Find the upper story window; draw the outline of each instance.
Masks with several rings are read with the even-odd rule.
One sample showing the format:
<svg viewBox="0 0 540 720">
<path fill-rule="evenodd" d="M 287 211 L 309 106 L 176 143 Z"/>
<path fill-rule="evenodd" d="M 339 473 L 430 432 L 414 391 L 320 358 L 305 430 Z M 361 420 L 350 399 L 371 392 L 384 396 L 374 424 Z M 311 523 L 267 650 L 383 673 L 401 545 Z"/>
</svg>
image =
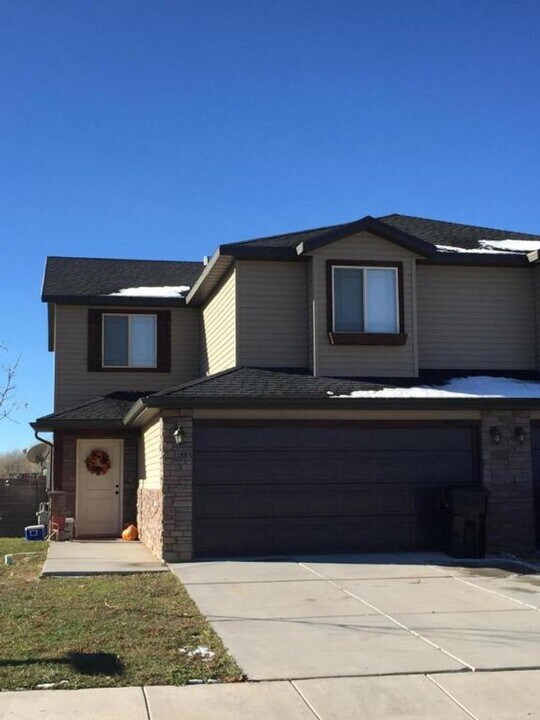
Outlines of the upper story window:
<svg viewBox="0 0 540 720">
<path fill-rule="evenodd" d="M 88 309 L 88 372 L 171 372 L 171 312 L 167 310 L 110 310 Z"/>
<path fill-rule="evenodd" d="M 103 367 L 146 368 L 155 368 L 157 364 L 157 316 L 153 314 L 103 314 L 102 319 L 103 324 L 102 335 L 103 349 L 102 347 Z"/>
<path fill-rule="evenodd" d="M 338 261 L 329 261 L 327 269 L 328 275 L 328 328 L 330 341 L 335 344 L 405 344 L 407 336 L 403 332 L 403 298 L 402 265 L 398 263 L 354 263 Z"/>
</svg>

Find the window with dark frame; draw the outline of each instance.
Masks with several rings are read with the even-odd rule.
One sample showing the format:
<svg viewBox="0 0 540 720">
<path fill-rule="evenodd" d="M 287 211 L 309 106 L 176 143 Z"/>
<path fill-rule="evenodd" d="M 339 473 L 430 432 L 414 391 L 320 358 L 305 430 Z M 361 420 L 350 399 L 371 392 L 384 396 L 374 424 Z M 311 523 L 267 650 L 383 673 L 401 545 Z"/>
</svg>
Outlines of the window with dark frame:
<svg viewBox="0 0 540 720">
<path fill-rule="evenodd" d="M 378 262 L 360 263 L 362 262 L 327 261 L 327 276 L 328 330 L 330 342 L 334 344 L 405 344 L 407 337 L 403 332 L 403 284 L 401 263 Z"/>
<path fill-rule="evenodd" d="M 88 313 L 88 335 L 87 368 L 89 372 L 150 372 L 169 373 L 171 369 L 171 310 L 139 310 L 109 309 L 105 310 L 89 308 Z"/>
</svg>

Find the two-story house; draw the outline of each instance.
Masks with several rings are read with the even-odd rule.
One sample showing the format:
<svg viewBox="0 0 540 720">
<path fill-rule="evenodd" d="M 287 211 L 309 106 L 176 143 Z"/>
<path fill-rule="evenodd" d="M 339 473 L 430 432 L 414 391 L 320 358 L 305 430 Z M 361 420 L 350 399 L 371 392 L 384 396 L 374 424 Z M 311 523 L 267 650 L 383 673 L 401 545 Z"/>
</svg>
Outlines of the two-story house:
<svg viewBox="0 0 540 720">
<path fill-rule="evenodd" d="M 395 215 L 220 246 L 206 263 L 117 260 L 50 257 L 47 262 L 42 298 L 49 307 L 49 345 L 55 356 L 55 413 L 35 420 L 34 430 L 54 432 L 54 511 L 74 516 L 79 537 L 117 535 L 124 523 L 137 519 L 140 536 L 156 555 L 172 561 L 198 557 L 319 552 L 439 549 L 442 542 L 441 490 L 453 485 L 482 485 L 489 490 L 488 550 L 531 551 L 540 530 L 540 236 Z"/>
</svg>

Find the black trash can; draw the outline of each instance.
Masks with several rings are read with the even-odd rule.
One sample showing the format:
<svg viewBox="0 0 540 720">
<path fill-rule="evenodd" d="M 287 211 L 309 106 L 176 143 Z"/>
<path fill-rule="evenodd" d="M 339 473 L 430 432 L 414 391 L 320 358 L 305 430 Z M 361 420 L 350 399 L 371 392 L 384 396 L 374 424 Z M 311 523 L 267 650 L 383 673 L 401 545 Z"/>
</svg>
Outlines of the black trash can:
<svg viewBox="0 0 540 720">
<path fill-rule="evenodd" d="M 487 501 L 488 495 L 486 489 L 478 486 L 462 486 L 460 487 L 450 487 L 442 491 L 442 501 L 444 513 L 444 550 L 449 556 L 459 558 L 484 558 L 486 550 L 486 523 Z"/>
</svg>

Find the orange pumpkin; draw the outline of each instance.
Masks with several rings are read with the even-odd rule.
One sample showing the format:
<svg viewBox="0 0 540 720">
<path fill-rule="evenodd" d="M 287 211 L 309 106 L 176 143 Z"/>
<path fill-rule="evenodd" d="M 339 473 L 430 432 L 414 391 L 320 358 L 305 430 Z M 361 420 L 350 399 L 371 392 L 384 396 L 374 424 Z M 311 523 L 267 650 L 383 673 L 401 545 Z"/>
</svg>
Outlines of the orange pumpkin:
<svg viewBox="0 0 540 720">
<path fill-rule="evenodd" d="M 138 534 L 137 527 L 132 524 L 125 528 L 122 533 L 122 539 L 126 541 L 133 541 L 138 539 Z"/>
</svg>

